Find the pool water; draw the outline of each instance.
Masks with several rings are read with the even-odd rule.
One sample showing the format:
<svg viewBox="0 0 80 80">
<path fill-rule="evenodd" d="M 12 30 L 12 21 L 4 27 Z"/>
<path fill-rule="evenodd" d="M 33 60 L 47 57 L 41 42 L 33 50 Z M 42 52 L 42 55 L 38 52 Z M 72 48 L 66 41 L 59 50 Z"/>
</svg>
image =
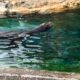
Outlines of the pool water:
<svg viewBox="0 0 80 80">
<path fill-rule="evenodd" d="M 76 72 L 80 72 L 80 12 L 78 11 L 74 11 L 76 12 L 69 12 L 58 14 L 53 15 L 49 15 L 42 17 L 41 16 L 30 18 L 24 20 L 16 19 L 0 19 L 0 31 L 20 30 L 25 30 L 25 29 L 29 31 L 30 30 L 37 28 L 39 24 L 43 23 L 44 22 L 52 21 L 53 23 L 53 27 L 49 30 L 45 32 L 33 35 L 34 36 L 29 36 L 29 35 L 25 38 L 22 41 L 18 42 L 18 48 L 6 48 L 9 47 L 9 41 L 7 40 L 0 39 L 0 67 L 4 67 L 21 68 L 25 68 L 34 69 L 43 70 L 60 71 Z"/>
</svg>

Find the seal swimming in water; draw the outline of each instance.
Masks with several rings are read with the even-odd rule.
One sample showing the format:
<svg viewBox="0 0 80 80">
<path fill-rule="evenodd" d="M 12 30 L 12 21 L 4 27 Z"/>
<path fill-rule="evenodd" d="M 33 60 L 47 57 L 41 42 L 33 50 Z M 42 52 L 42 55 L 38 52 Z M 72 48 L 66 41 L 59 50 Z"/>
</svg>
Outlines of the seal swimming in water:
<svg viewBox="0 0 80 80">
<path fill-rule="evenodd" d="M 52 23 L 50 22 L 46 23 L 44 23 L 39 26 L 41 27 L 39 27 L 34 30 L 27 32 L 27 34 L 33 35 L 33 34 L 46 31 L 50 29 L 52 27 Z"/>
<path fill-rule="evenodd" d="M 46 23 L 42 23 L 39 27 L 35 29 L 30 31 L 24 30 L 11 31 L 4 32 L 0 32 L 0 39 L 4 39 L 9 38 L 7 39 L 13 38 L 17 38 L 24 37 L 27 33 L 29 35 L 33 35 L 37 33 L 43 32 L 48 30 L 52 27 L 52 23 L 50 22 Z"/>
<path fill-rule="evenodd" d="M 19 41 L 23 39 L 25 37 L 27 36 L 25 35 L 30 35 L 28 36 L 32 35 L 37 34 L 41 32 L 44 32 L 48 30 L 52 27 L 52 22 L 47 22 L 49 23 L 43 23 L 37 28 L 33 30 L 29 31 L 25 30 L 21 30 L 11 31 L 4 32 L 0 32 L 0 39 L 6 39 L 10 40 L 10 45 L 15 44 L 16 45 L 15 41 Z"/>
</svg>

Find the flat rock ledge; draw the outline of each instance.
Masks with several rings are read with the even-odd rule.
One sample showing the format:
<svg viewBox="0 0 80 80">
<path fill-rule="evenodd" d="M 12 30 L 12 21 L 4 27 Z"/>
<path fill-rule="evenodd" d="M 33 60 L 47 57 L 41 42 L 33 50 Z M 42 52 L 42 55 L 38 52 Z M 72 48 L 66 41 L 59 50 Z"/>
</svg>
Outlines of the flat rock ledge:
<svg viewBox="0 0 80 80">
<path fill-rule="evenodd" d="M 47 71 L 39 70 L 32 70 L 26 69 L 12 68 L 4 68 L 6 69 L 3 68 L 1 69 L 0 70 L 0 80 L 80 80 L 80 74 L 76 73 L 72 73 L 58 72 Z"/>
<path fill-rule="evenodd" d="M 80 9 L 80 0 L 0 0 L 0 14 L 2 17 L 6 15 L 11 15 L 9 16 L 14 15 L 15 18 L 16 13 L 19 18 L 21 15 L 25 15 L 26 13 L 26 15 L 34 13 L 43 14 L 48 14 L 57 13 L 64 12 L 68 10 Z"/>
</svg>

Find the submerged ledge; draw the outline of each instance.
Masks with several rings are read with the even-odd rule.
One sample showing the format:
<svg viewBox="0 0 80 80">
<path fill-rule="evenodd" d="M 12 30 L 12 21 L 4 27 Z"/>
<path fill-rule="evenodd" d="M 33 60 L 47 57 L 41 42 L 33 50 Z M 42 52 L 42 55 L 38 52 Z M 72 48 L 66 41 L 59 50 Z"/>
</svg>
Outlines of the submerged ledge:
<svg viewBox="0 0 80 80">
<path fill-rule="evenodd" d="M 0 70 L 0 79 L 3 80 L 76 80 L 80 79 L 80 74 L 78 73 L 74 73 L 60 72 L 46 71 L 40 70 L 34 70 L 26 69 L 12 68 L 4 68 L 6 69 L 2 68 Z"/>
</svg>

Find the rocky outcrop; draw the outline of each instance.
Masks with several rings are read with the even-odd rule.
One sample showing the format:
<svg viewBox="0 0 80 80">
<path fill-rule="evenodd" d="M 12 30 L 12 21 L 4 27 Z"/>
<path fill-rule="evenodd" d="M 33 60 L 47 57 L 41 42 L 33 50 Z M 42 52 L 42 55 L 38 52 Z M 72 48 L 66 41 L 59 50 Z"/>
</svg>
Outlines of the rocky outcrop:
<svg viewBox="0 0 80 80">
<path fill-rule="evenodd" d="M 29 14 L 36 13 L 43 14 L 56 13 L 63 12 L 67 10 L 77 9 L 80 8 L 80 0 L 1 0 L 0 3 L 0 14 L 7 14 L 5 13 L 10 14 L 14 14 L 15 16 L 16 13 L 21 14 Z"/>
</svg>

